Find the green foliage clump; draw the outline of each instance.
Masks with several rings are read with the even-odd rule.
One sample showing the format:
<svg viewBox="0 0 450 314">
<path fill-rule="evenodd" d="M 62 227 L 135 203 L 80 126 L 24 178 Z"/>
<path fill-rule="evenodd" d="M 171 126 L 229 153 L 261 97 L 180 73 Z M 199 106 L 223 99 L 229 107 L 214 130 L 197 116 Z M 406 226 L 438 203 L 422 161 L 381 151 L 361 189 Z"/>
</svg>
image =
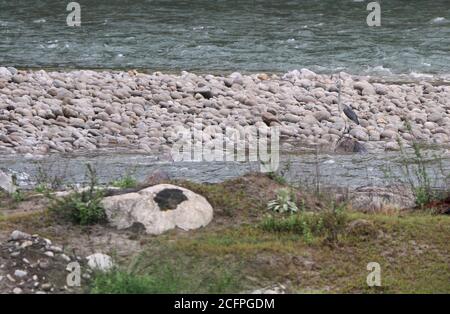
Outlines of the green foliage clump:
<svg viewBox="0 0 450 314">
<path fill-rule="evenodd" d="M 18 203 L 24 201 L 25 199 L 24 193 L 19 189 L 17 188 L 12 194 L 11 192 L 12 201 L 13 199 L 14 203 Z"/>
<path fill-rule="evenodd" d="M 286 188 L 282 188 L 277 191 L 277 195 L 275 200 L 269 201 L 267 205 L 268 209 L 276 212 L 285 213 L 293 213 L 298 212 L 298 208 L 295 201 L 295 196 L 290 189 Z"/>
<path fill-rule="evenodd" d="M 114 270 L 106 273 L 101 272 L 97 274 L 91 284 L 90 291 L 91 293 L 102 294 L 139 294 L 162 293 L 176 293 L 179 282 L 168 273 L 160 278 L 144 274 L 139 275 L 132 272 L 128 272 L 123 270 Z"/>
<path fill-rule="evenodd" d="M 297 234 L 303 236 L 304 240 L 308 243 L 312 242 L 315 237 L 322 237 L 329 242 L 337 242 L 340 235 L 346 226 L 347 218 L 343 205 L 336 207 L 333 203 L 332 206 L 320 212 L 306 212 L 302 211 L 291 215 L 278 217 L 270 216 L 265 217 L 259 227 L 268 232 L 289 233 Z"/>
<path fill-rule="evenodd" d="M 130 188 L 134 188 L 138 186 L 138 183 L 136 179 L 130 175 L 127 175 L 123 177 L 112 182 L 112 186 L 123 189 Z"/>
<path fill-rule="evenodd" d="M 80 191 L 75 190 L 67 196 L 62 198 L 55 198 L 50 193 L 46 193 L 52 201 L 49 209 L 56 214 L 77 224 L 83 225 L 87 225 L 104 222 L 106 218 L 106 215 L 101 203 L 103 196 L 103 191 L 97 188 L 97 178 L 95 170 L 88 163 L 87 167 L 89 182 L 89 188 Z"/>
<path fill-rule="evenodd" d="M 403 144 L 398 137 L 397 141 L 399 145 L 402 156 L 402 170 L 403 174 L 411 188 L 414 194 L 417 206 L 422 209 L 429 203 L 440 198 L 438 193 L 433 187 L 434 180 L 428 165 L 432 160 L 430 160 L 424 156 L 422 145 L 418 141 L 414 139 L 412 143 L 413 155 L 411 159 L 404 150 Z M 405 127 L 412 135 L 412 127 L 409 121 L 405 121 Z M 441 161 L 436 155 L 433 161 Z"/>
<path fill-rule="evenodd" d="M 218 293 L 233 291 L 237 284 L 235 278 L 226 272 L 222 273 L 214 274 L 213 278 L 208 278 L 208 272 L 194 275 L 201 278 L 199 283 L 198 278 L 192 278 L 193 274 L 185 271 L 181 272 L 175 267 L 168 265 L 162 265 L 152 269 L 150 273 L 145 272 L 129 271 L 118 268 L 108 272 L 100 272 L 95 275 L 90 286 L 90 292 L 97 294 L 144 294 L 167 293 L 191 293 L 195 292 Z"/>
</svg>

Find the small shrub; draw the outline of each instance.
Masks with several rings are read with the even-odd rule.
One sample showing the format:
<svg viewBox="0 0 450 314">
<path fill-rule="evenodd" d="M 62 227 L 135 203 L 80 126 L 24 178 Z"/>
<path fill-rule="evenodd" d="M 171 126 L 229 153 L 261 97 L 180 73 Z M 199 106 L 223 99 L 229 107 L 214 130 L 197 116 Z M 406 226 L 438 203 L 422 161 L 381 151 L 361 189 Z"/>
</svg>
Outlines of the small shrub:
<svg viewBox="0 0 450 314">
<path fill-rule="evenodd" d="M 87 190 L 79 191 L 76 190 L 64 198 L 55 198 L 49 193 L 46 194 L 52 201 L 49 209 L 56 214 L 77 224 L 86 225 L 104 222 L 106 218 L 104 210 L 101 204 L 103 196 L 103 191 L 97 188 L 97 177 L 94 169 L 88 164 L 87 166 L 89 181 L 89 187 Z"/>
<path fill-rule="evenodd" d="M 346 226 L 347 220 L 347 216 L 345 212 L 345 204 L 341 204 L 337 206 L 334 201 L 329 208 L 320 213 L 323 226 L 323 230 L 327 241 L 333 243 L 339 241 L 339 235 L 342 233 Z"/>
<path fill-rule="evenodd" d="M 46 164 L 46 165 L 38 161 L 37 166 L 37 173 L 34 177 L 34 181 L 36 182 L 36 186 L 35 190 L 39 193 L 45 193 L 51 190 L 56 190 L 62 187 L 66 173 L 68 165 L 64 165 L 64 168 L 58 171 L 59 175 L 51 174 L 51 168 L 55 167 L 54 163 Z M 62 168 L 59 162 L 58 164 L 58 169 Z"/>
<path fill-rule="evenodd" d="M 402 158 L 402 170 L 403 174 L 411 188 L 414 194 L 417 206 L 423 209 L 425 205 L 440 197 L 433 188 L 433 178 L 430 174 L 430 170 L 427 165 L 429 162 L 423 153 L 422 145 L 414 139 L 412 143 L 413 153 L 414 153 L 412 158 L 408 157 L 404 149 L 403 144 L 398 137 L 397 141 L 399 145 Z M 412 128 L 409 121 L 405 121 L 405 127 L 412 135 Z M 439 158 L 435 157 L 435 161 L 439 161 Z"/>
<path fill-rule="evenodd" d="M 285 185 L 287 183 L 285 178 L 281 175 L 275 172 L 268 172 L 267 175 L 270 179 L 276 182 L 281 185 Z"/>
<path fill-rule="evenodd" d="M 330 242 L 337 242 L 339 239 L 339 235 L 342 234 L 346 226 L 347 220 L 347 216 L 344 210 L 345 206 L 344 205 L 336 206 L 332 203 L 332 207 L 320 212 L 302 212 L 295 214 L 280 217 L 266 216 L 260 224 L 260 228 L 268 232 L 292 233 L 300 235 L 304 238 L 305 242 L 309 243 L 313 241 L 314 237 L 324 237 L 325 241 Z"/>
<path fill-rule="evenodd" d="M 119 179 L 112 182 L 112 186 L 123 189 L 130 188 L 134 188 L 138 186 L 138 184 L 137 180 L 130 175 L 127 175 L 122 178 Z"/>
<path fill-rule="evenodd" d="M 292 164 L 290 158 L 279 172 L 272 171 L 267 173 L 267 176 L 272 180 L 276 182 L 281 185 L 286 185 L 287 183 L 285 176 L 290 171 Z"/>
<path fill-rule="evenodd" d="M 45 194 L 51 191 L 51 189 L 46 185 L 41 183 L 37 185 L 34 190 L 36 191 L 34 192 Z"/>
<path fill-rule="evenodd" d="M 298 212 L 298 208 L 295 202 L 295 197 L 290 189 L 283 188 L 278 190 L 277 193 L 276 199 L 271 201 L 267 204 L 268 209 L 277 212 L 283 213 L 287 212 L 292 213 Z"/>
<path fill-rule="evenodd" d="M 268 216 L 260 223 L 260 227 L 265 231 L 269 232 L 286 233 L 291 233 L 300 235 L 304 238 L 305 242 L 310 243 L 313 241 L 315 235 L 320 235 L 322 232 L 322 223 L 320 218 L 317 214 L 310 212 L 303 212 L 298 214 L 294 214 L 286 217 L 278 217 Z"/>
<path fill-rule="evenodd" d="M 23 193 L 20 189 L 16 189 L 11 195 L 11 197 L 14 202 L 14 203 L 18 203 L 24 201 L 25 197 Z"/>
</svg>

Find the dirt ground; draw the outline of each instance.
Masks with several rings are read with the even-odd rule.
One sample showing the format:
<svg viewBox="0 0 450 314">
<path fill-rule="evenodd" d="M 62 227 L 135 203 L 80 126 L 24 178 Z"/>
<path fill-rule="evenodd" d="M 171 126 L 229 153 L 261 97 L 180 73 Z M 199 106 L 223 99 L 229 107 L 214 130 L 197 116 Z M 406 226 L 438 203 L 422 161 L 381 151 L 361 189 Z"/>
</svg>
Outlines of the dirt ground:
<svg viewBox="0 0 450 314">
<path fill-rule="evenodd" d="M 318 237 L 308 240 L 302 235 L 290 232 L 269 232 L 260 228 L 260 222 L 268 215 L 267 202 L 275 197 L 277 189 L 284 186 L 282 182 L 260 175 L 250 175 L 218 184 L 199 184 L 182 181 L 170 182 L 190 189 L 206 197 L 214 209 L 214 219 L 209 225 L 201 229 L 188 232 L 174 230 L 159 236 L 150 236 L 136 230 L 119 231 L 106 225 L 80 226 L 63 221 L 47 211 L 48 201 L 43 197 L 30 194 L 24 196 L 24 200 L 17 202 L 3 195 L 0 201 L 0 274 L 0 293 L 11 293 L 19 285 L 25 294 L 42 290 L 42 281 L 51 281 L 53 289 L 46 293 L 79 293 L 90 292 L 90 279 L 83 279 L 81 288 L 66 288 L 65 284 L 67 275 L 66 262 L 59 260 L 46 269 L 36 270 L 36 276 L 47 278 L 41 281 L 41 287 L 33 288 L 28 283 L 12 282 L 6 277 L 22 267 L 24 258 L 32 264 L 37 263 L 43 252 L 39 245 L 31 246 L 19 259 L 11 257 L 11 232 L 18 230 L 50 240 L 72 258 L 82 260 L 88 255 L 99 252 L 111 255 L 120 266 L 141 276 L 151 275 L 165 283 L 173 281 L 178 285 L 167 287 L 162 284 L 159 292 L 244 292 L 276 286 L 282 287 L 283 292 L 294 293 L 421 293 L 450 293 L 450 269 L 450 217 L 446 215 L 432 215 L 427 212 L 406 211 L 387 214 L 364 214 L 356 212 L 348 212 L 348 226 L 363 221 L 363 229 L 345 233 L 337 243 L 331 244 Z M 369 273 L 366 265 L 371 262 L 378 262 L 382 267 L 382 287 L 367 287 L 366 278 Z M 301 191 L 296 191 L 296 196 L 307 209 L 315 210 L 323 206 L 325 201 Z M 171 279 L 175 274 L 177 279 Z"/>
</svg>

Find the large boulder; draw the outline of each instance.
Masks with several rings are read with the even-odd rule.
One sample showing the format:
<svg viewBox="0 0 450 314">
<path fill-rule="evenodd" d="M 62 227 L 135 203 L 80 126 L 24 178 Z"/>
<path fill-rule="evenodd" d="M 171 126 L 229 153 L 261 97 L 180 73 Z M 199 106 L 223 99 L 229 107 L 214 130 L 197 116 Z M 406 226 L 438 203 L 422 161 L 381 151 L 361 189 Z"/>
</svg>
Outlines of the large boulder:
<svg viewBox="0 0 450 314">
<path fill-rule="evenodd" d="M 15 192 L 16 190 L 16 185 L 14 184 L 14 180 L 12 175 L 6 173 L 0 170 L 0 190 L 4 190 L 6 192 L 11 194 Z"/>
<path fill-rule="evenodd" d="M 184 230 L 190 230 L 199 228 L 205 226 L 212 220 L 213 214 L 213 208 L 204 197 L 184 188 L 178 186 L 167 184 L 161 184 L 143 189 L 137 192 L 105 197 L 102 202 L 108 219 L 110 224 L 120 229 L 125 229 L 137 226 L 143 226 L 146 233 L 157 235 L 177 227 Z"/>
<path fill-rule="evenodd" d="M 379 212 L 388 209 L 397 209 L 399 210 L 413 208 L 415 205 L 415 199 L 414 195 L 410 189 L 404 186 L 386 187 L 379 187 L 367 186 L 358 188 L 350 194 L 350 203 L 353 209 L 365 212 Z"/>
</svg>

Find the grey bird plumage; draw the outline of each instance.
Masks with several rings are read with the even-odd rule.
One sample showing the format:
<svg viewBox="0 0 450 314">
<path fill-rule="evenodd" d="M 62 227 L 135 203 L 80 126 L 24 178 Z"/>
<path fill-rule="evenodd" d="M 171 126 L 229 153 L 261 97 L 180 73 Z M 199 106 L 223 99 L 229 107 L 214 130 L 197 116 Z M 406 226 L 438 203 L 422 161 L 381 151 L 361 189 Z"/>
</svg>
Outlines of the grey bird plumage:
<svg viewBox="0 0 450 314">
<path fill-rule="evenodd" d="M 360 124 L 356 113 L 354 112 L 350 106 L 344 104 L 343 107 L 343 111 L 346 117 L 355 123 L 355 124 L 359 125 Z"/>
<path fill-rule="evenodd" d="M 359 120 L 357 115 L 349 105 L 343 104 L 341 106 L 341 82 L 339 79 L 337 83 L 338 91 L 338 106 L 341 113 L 341 115 L 344 119 L 344 121 L 347 119 L 353 121 L 355 124 L 360 125 Z M 344 133 L 345 133 L 347 128 L 345 125 L 344 129 Z"/>
</svg>

